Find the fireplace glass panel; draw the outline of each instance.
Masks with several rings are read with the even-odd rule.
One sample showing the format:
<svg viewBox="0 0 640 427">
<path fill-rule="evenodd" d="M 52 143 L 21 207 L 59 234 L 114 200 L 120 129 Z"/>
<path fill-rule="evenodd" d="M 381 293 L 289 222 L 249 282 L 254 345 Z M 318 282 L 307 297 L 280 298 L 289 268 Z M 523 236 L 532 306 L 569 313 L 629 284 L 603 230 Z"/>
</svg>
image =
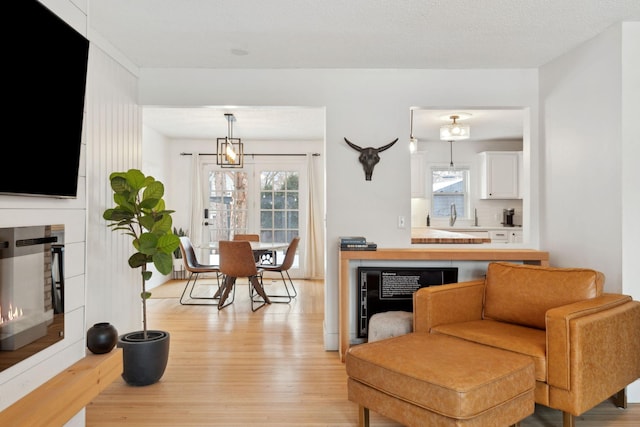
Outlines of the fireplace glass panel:
<svg viewBox="0 0 640 427">
<path fill-rule="evenodd" d="M 8 368 L 63 339 L 64 335 L 64 225 L 43 225 L 22 227 L 0 228 L 0 372 Z"/>
</svg>

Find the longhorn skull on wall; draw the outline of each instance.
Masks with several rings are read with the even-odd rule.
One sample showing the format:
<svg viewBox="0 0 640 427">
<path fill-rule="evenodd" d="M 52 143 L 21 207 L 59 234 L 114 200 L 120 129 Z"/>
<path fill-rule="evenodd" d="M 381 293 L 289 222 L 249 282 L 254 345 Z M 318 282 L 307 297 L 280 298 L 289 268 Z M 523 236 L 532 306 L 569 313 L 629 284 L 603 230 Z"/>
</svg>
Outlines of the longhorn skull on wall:
<svg viewBox="0 0 640 427">
<path fill-rule="evenodd" d="M 365 174 L 365 180 L 370 181 L 372 176 L 373 170 L 375 166 L 380 160 L 379 153 L 388 149 L 395 144 L 398 140 L 398 138 L 386 145 L 377 148 L 369 147 L 363 148 L 351 142 L 345 137 L 344 139 L 348 145 L 360 153 L 359 160 L 363 167 Z"/>
</svg>

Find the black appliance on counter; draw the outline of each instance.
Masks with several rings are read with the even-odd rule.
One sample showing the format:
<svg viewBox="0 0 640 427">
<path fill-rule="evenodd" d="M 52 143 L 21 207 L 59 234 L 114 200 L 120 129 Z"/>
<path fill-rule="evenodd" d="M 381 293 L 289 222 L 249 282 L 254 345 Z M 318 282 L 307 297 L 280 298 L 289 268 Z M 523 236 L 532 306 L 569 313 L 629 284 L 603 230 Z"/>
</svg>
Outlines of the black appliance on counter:
<svg viewBox="0 0 640 427">
<path fill-rule="evenodd" d="M 511 208 L 512 209 L 503 209 L 503 220 L 502 224 L 506 227 L 513 227 L 515 226 L 514 221 L 515 209 Z"/>
</svg>

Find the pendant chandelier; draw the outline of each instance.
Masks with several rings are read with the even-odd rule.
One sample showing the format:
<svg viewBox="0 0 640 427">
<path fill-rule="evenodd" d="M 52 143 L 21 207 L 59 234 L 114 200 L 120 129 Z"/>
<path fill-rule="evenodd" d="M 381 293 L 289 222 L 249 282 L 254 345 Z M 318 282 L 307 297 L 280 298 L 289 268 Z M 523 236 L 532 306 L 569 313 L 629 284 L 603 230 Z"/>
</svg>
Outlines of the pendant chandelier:
<svg viewBox="0 0 640 427">
<path fill-rule="evenodd" d="M 440 139 L 444 141 L 452 141 L 468 139 L 470 136 L 470 127 L 471 126 L 457 123 L 457 120 L 461 118 L 460 115 L 452 115 L 448 118 L 452 120 L 451 124 L 444 125 L 440 127 Z"/>
<path fill-rule="evenodd" d="M 225 113 L 224 115 L 228 123 L 228 135 L 223 138 L 217 138 L 216 164 L 224 168 L 243 168 L 243 144 L 240 138 L 233 138 L 233 123 L 235 120 L 235 116 L 230 113 Z"/>
</svg>

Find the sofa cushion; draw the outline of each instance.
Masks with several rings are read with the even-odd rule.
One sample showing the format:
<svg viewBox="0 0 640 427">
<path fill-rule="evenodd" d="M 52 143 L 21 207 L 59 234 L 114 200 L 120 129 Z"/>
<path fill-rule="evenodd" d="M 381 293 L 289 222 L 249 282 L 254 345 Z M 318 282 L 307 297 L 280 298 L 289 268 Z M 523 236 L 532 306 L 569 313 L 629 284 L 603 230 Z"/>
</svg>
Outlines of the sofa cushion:
<svg viewBox="0 0 640 427">
<path fill-rule="evenodd" d="M 563 268 L 518 264 L 503 262 L 494 262 L 489 264 L 486 277 L 485 296 L 483 318 L 490 319 L 541 329 L 545 329 L 545 314 L 549 309 L 584 300 L 594 298 L 603 294 L 604 274 L 591 269 L 575 268 Z"/>
<path fill-rule="evenodd" d="M 536 381 L 547 382 L 546 333 L 539 329 L 490 320 L 478 320 L 440 325 L 432 328 L 432 333 L 446 335 L 489 346 L 508 350 L 531 357 L 534 362 Z"/>
</svg>

